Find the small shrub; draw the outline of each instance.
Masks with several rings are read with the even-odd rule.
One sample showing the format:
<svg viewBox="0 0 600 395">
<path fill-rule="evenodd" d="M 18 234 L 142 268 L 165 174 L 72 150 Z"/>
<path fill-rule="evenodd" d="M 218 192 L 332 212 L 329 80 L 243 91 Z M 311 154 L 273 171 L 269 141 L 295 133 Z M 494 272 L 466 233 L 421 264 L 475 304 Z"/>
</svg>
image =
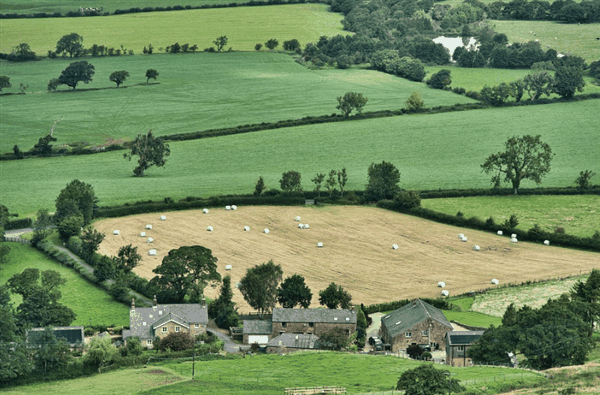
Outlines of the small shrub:
<svg viewBox="0 0 600 395">
<path fill-rule="evenodd" d="M 464 214 L 460 211 L 458 211 L 456 215 L 456 217 L 458 217 L 463 218 L 464 216 Z"/>
<path fill-rule="evenodd" d="M 486 221 L 486 226 L 490 228 L 495 226 L 495 221 L 491 215 Z"/>
<path fill-rule="evenodd" d="M 565 230 L 564 227 L 556 227 L 554 231 L 555 233 L 560 234 L 565 234 Z"/>
</svg>

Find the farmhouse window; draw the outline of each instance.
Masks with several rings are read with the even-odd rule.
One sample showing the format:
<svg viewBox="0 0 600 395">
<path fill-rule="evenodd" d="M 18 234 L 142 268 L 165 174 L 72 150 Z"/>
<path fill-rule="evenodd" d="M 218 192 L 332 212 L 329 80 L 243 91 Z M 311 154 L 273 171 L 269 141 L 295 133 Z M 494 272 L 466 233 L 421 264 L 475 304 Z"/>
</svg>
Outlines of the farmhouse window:
<svg viewBox="0 0 600 395">
<path fill-rule="evenodd" d="M 314 327 L 314 322 L 310 322 L 309 325 L 309 327 Z"/>
<path fill-rule="evenodd" d="M 175 332 L 180 332 L 180 327 L 178 326 L 175 327 Z"/>
<path fill-rule="evenodd" d="M 407 331 L 406 333 L 405 331 L 405 336 L 406 338 L 410 338 L 412 337 L 412 333 Z"/>
<path fill-rule="evenodd" d="M 165 327 L 162 327 L 162 332 L 165 333 L 169 330 L 168 329 L 165 325 Z"/>
<path fill-rule="evenodd" d="M 464 346 L 458 346 L 458 351 L 464 351 Z"/>
<path fill-rule="evenodd" d="M 147 340 L 147 345 L 150 346 L 152 345 L 152 340 Z"/>
<path fill-rule="evenodd" d="M 429 331 L 427 330 L 423 330 L 422 332 L 422 336 L 426 336 L 425 337 L 429 336 Z"/>
<path fill-rule="evenodd" d="M 200 324 L 195 324 L 195 328 L 198 329 L 200 326 Z"/>
<path fill-rule="evenodd" d="M 287 327 L 287 322 L 282 322 L 282 327 Z"/>
</svg>

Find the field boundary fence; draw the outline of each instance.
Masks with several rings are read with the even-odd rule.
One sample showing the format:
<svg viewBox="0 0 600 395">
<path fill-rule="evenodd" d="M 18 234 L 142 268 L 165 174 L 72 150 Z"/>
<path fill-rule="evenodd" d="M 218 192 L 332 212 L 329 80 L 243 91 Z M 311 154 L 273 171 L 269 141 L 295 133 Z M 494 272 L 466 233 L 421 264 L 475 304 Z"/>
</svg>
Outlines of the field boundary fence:
<svg viewBox="0 0 600 395">
<path fill-rule="evenodd" d="M 31 244 L 30 240 L 19 238 L 21 237 L 10 237 L 4 236 L 3 239 L 7 242 L 15 242 L 23 244 Z"/>
</svg>

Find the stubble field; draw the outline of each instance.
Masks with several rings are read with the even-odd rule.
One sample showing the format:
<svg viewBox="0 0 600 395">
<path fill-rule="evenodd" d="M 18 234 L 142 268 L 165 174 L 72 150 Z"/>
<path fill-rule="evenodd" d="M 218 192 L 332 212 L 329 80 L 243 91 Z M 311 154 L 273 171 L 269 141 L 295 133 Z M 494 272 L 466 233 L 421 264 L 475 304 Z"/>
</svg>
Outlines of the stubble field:
<svg viewBox="0 0 600 395">
<path fill-rule="evenodd" d="M 159 213 L 97 221 L 94 227 L 108 235 L 98 251 L 103 254 L 115 256 L 119 247 L 131 243 L 138 248 L 143 257 L 142 264 L 134 270 L 141 276 L 149 279 L 153 277 L 152 269 L 159 265 L 169 250 L 182 246 L 201 245 L 210 249 L 219 260 L 218 265 L 221 275 L 230 274 L 234 285 L 245 275 L 247 269 L 271 259 L 282 266 L 284 278 L 297 273 L 304 276 L 313 293 L 312 307 L 318 306 L 318 292 L 333 281 L 349 290 L 355 302 L 369 304 L 417 296 L 434 297 L 439 294 L 438 281 L 446 282 L 446 289 L 453 295 L 491 286 L 490 279 L 497 278 L 502 283 L 519 283 L 527 280 L 551 278 L 589 271 L 600 264 L 600 255 L 528 243 L 511 244 L 506 237 L 439 224 L 375 208 L 355 207 L 241 207 L 236 211 L 215 208 L 207 214 L 197 211 L 166 213 L 167 221 L 159 221 Z M 245 311 L 251 310 L 238 291 L 234 289 L 234 301 Z M 299 229 L 294 216 L 301 216 L 301 223 L 309 223 L 310 229 Z M 215 297 L 219 288 L 207 289 L 206 296 Z M 146 243 L 146 238 L 138 235 L 143 231 L 155 241 L 151 244 Z M 469 241 L 465 243 L 456 238 L 458 233 L 464 233 Z M 156 257 L 147 256 L 151 247 L 159 252 Z M 481 246 L 481 252 L 473 251 L 473 244 Z M 153 230 L 145 230 L 145 224 L 153 224 Z M 112 235 L 115 229 L 120 229 L 120 236 Z M 206 226 L 213 226 L 214 232 L 207 232 Z M 225 265 L 232 265 L 234 270 L 226 271 Z M 265 227 L 270 229 L 270 234 L 261 233 Z M 324 242 L 324 248 L 317 248 L 318 242 Z M 398 244 L 399 250 L 393 250 L 391 244 Z M 246 225 L 251 227 L 250 233 L 243 230 Z"/>
</svg>

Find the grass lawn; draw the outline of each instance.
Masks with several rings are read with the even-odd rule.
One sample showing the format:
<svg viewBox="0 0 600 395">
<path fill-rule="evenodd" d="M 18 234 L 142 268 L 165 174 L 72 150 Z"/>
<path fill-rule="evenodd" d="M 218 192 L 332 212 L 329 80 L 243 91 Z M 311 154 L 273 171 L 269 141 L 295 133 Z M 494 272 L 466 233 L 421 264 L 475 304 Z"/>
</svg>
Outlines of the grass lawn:
<svg viewBox="0 0 600 395">
<path fill-rule="evenodd" d="M 0 285 L 4 284 L 12 275 L 20 273 L 27 268 L 36 268 L 41 271 L 48 270 L 56 270 L 67 282 L 61 289 L 62 296 L 61 303 L 71 308 L 76 313 L 76 319 L 71 325 L 90 325 L 90 320 L 94 326 L 99 324 L 108 325 L 129 326 L 129 307 L 116 301 L 102 289 L 80 277 L 78 273 L 72 269 L 64 266 L 49 258 L 39 251 L 28 245 L 13 243 L 8 243 L 11 249 L 9 254 L 8 263 L 2 265 L 0 272 Z M 21 301 L 21 296 L 12 294 L 12 301 L 15 308 Z"/>
<path fill-rule="evenodd" d="M 422 206 L 431 209 L 449 214 L 456 214 L 459 210 L 468 218 L 475 216 L 485 220 L 492 216 L 497 223 L 502 223 L 509 218 L 512 214 L 516 214 L 519 220 L 517 228 L 525 230 L 532 228 L 535 224 L 539 224 L 543 230 L 553 232 L 558 227 L 563 227 L 566 233 L 584 237 L 591 237 L 596 231 L 600 231 L 600 195 L 580 195 L 578 196 L 513 196 L 491 197 L 474 197 L 439 199 L 427 199 L 422 201 Z M 598 176 L 592 179 L 592 183 L 597 183 Z"/>
<path fill-rule="evenodd" d="M 165 7 L 181 5 L 189 5 L 194 6 L 218 4 L 243 3 L 249 2 L 246 0 L 187 0 L 183 1 L 179 0 L 137 0 L 133 1 L 111 0 L 98 0 L 91 4 L 78 4 L 68 0 L 39 0 L 29 1 L 25 3 L 21 0 L 3 0 L 0 4 L 0 13 L 7 13 L 32 14 L 44 12 L 49 13 L 59 12 L 64 13 L 71 11 L 78 11 L 80 7 L 93 7 L 97 8 L 102 7 L 104 12 L 113 12 L 117 9 L 125 10 L 134 7 L 144 8 L 147 7 Z"/>
<path fill-rule="evenodd" d="M 570 186 L 582 169 L 596 169 L 600 143 L 597 136 L 597 99 L 583 102 L 481 110 L 430 115 L 415 115 L 288 128 L 192 141 L 172 143 L 170 156 L 165 168 L 151 168 L 145 178 L 132 178 L 134 164 L 124 160 L 122 151 L 84 156 L 0 162 L 0 172 L 3 176 L 0 192 L 0 201 L 5 202 L 10 211 L 24 215 L 45 207 L 51 210 L 61 189 L 74 178 L 93 184 L 101 205 L 111 205 L 144 199 L 183 198 L 187 196 L 209 196 L 228 193 L 251 193 L 259 176 L 263 176 L 268 188 L 278 188 L 282 172 L 294 169 L 304 175 L 303 185 L 308 191 L 313 188 L 309 180 L 317 173 L 346 167 L 348 174 L 347 190 L 363 190 L 367 182 L 367 168 L 373 162 L 390 161 L 402 172 L 400 187 L 408 189 L 484 188 L 490 186 L 490 178 L 481 172 L 480 166 L 487 156 L 502 149 L 504 143 L 510 135 L 542 133 L 543 140 L 551 146 L 555 156 L 550 174 L 544 179 L 543 186 Z M 522 187 L 535 187 L 534 183 L 526 181 Z"/>
<path fill-rule="evenodd" d="M 222 35 L 227 36 L 229 40 L 225 49 L 231 47 L 235 50 L 254 51 L 255 43 L 263 43 L 272 38 L 279 40 L 281 50 L 284 40 L 298 39 L 303 46 L 308 42 L 316 42 L 321 35 L 330 36 L 343 33 L 341 22 L 342 14 L 327 12 L 328 6 L 324 4 L 301 4 L 291 5 L 248 7 L 127 14 L 103 17 L 51 18 L 43 19 L 4 19 L 0 25 L 0 52 L 10 52 L 13 47 L 24 42 L 28 43 L 33 51 L 41 55 L 46 55 L 48 50 L 55 50 L 57 41 L 66 34 L 76 32 L 84 38 L 84 47 L 91 47 L 94 43 L 108 47 L 133 49 L 137 54 L 141 54 L 143 47 L 151 43 L 156 51 L 175 43 L 197 45 L 201 50 L 214 45 L 213 40 Z"/>
<path fill-rule="evenodd" d="M 464 312 L 452 311 L 448 311 L 444 310 L 443 312 L 446 317 L 449 321 L 454 321 L 459 323 L 465 325 L 480 327 L 488 327 L 491 325 L 497 326 L 501 324 L 501 319 L 497 317 L 492 316 L 477 312 L 472 312 L 468 311 Z"/>
<path fill-rule="evenodd" d="M 127 369 L 109 372 L 88 377 L 22 386 L 3 390 L 3 393 L 13 395 L 39 394 L 42 393 L 46 395 L 79 395 L 83 394 L 90 395 L 103 395 L 107 394 L 116 395 L 128 395 L 141 392 L 153 388 L 160 387 L 180 381 L 181 379 L 178 374 L 165 367 L 154 367 L 150 367 Z"/>
<path fill-rule="evenodd" d="M 526 42 L 538 39 L 543 49 L 548 45 L 560 53 L 576 55 L 585 59 L 588 63 L 600 59 L 599 48 L 599 44 L 597 40 L 599 28 L 599 24 L 565 24 L 548 21 L 503 21 L 495 20 L 489 22 L 496 33 L 503 33 L 507 35 L 509 42 Z M 536 35 L 530 34 L 530 31 Z"/>
<path fill-rule="evenodd" d="M 0 104 L 4 110 L 0 119 L 0 152 L 10 151 L 16 143 L 24 151 L 30 149 L 49 129 L 55 120 L 64 117 L 54 130 L 58 145 L 83 141 L 93 144 L 103 143 L 108 139 L 132 139 L 139 133 L 152 129 L 155 135 L 193 132 L 202 130 L 336 113 L 337 97 L 349 91 L 362 92 L 369 100 L 364 111 L 404 108 L 407 99 L 413 91 L 419 91 L 427 107 L 475 101 L 464 96 L 428 88 L 425 84 L 413 82 L 387 74 L 370 70 L 310 70 L 297 63 L 288 55 L 263 52 L 234 52 L 217 54 L 204 53 L 181 55 L 166 54 L 104 58 L 87 58 L 95 67 L 96 74 L 90 84 L 79 84 L 77 89 L 106 88 L 101 90 L 71 92 L 66 85 L 58 89 L 62 92 L 50 93 L 45 90 L 49 79 L 60 75 L 61 71 L 72 61 L 68 58 L 25 63 L 0 63 L 1 75 L 10 76 L 13 87 L 5 91 L 19 92 L 19 82 L 29 83 L 28 95 L 0 96 Z M 127 70 L 131 75 L 122 88 L 117 88 L 108 78 L 114 70 Z M 158 84 L 132 86 L 146 81 L 145 74 L 150 67 L 159 71 Z"/>
</svg>

